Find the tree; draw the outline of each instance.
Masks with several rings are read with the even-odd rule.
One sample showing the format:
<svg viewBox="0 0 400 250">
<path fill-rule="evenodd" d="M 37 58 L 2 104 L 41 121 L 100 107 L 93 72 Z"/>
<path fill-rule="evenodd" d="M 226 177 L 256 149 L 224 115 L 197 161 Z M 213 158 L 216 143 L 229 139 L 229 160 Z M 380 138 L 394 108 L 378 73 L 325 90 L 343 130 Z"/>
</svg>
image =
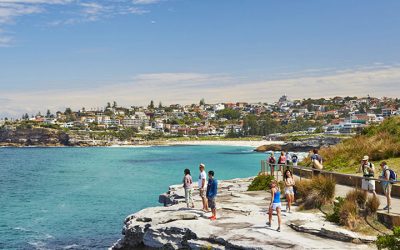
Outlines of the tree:
<svg viewBox="0 0 400 250">
<path fill-rule="evenodd" d="M 63 113 L 66 115 L 71 115 L 72 113 L 72 112 L 71 108 L 66 108 L 65 112 Z"/>
<path fill-rule="evenodd" d="M 49 109 L 48 109 L 46 114 L 46 118 L 50 118 L 51 117 L 51 113 Z"/>
<path fill-rule="evenodd" d="M 111 107 L 111 103 L 109 102 L 107 102 L 106 109 L 112 108 Z"/>
<path fill-rule="evenodd" d="M 115 101 L 113 101 L 113 106 L 111 107 L 116 108 L 117 108 L 117 102 Z"/>
<path fill-rule="evenodd" d="M 152 99 L 148 107 L 150 109 L 154 109 L 154 102 Z"/>
<path fill-rule="evenodd" d="M 160 109 L 162 109 L 163 108 L 162 103 L 160 100 L 158 107 Z"/>
<path fill-rule="evenodd" d="M 205 101 L 203 97 L 202 99 L 201 99 L 199 104 L 201 105 L 199 106 L 205 105 Z"/>
</svg>

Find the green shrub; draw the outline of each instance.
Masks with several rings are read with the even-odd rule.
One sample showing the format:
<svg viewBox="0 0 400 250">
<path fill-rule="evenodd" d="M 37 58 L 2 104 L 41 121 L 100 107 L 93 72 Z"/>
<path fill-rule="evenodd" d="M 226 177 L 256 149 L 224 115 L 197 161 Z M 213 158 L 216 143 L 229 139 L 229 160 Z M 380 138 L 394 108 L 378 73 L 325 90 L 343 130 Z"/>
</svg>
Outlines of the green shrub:
<svg viewBox="0 0 400 250">
<path fill-rule="evenodd" d="M 372 215 L 372 214 L 376 214 L 377 210 L 379 209 L 380 203 L 379 199 L 375 196 L 371 196 L 373 197 L 369 197 L 366 203 L 366 210 L 367 214 Z"/>
<path fill-rule="evenodd" d="M 336 182 L 332 178 L 328 178 L 321 176 L 312 178 L 311 180 L 305 180 L 301 181 L 296 184 L 297 190 L 297 198 L 301 198 L 300 204 L 302 208 L 307 209 L 319 208 L 323 205 L 332 202 L 335 192 L 335 188 Z"/>
<path fill-rule="evenodd" d="M 382 235 L 377 237 L 376 245 L 379 250 L 383 249 L 394 250 L 400 250 L 400 227 L 395 227 L 393 230 L 393 235 Z"/>
<path fill-rule="evenodd" d="M 344 198 L 342 197 L 336 197 L 333 208 L 333 213 L 326 216 L 326 219 L 331 222 L 333 222 L 339 224 L 340 222 L 340 212 L 344 202 Z"/>
<path fill-rule="evenodd" d="M 248 191 L 253 191 L 266 190 L 270 188 L 270 184 L 273 179 L 274 181 L 274 177 L 270 175 L 260 175 L 256 177 L 255 177 L 250 185 L 249 184 Z"/>
<path fill-rule="evenodd" d="M 357 205 L 359 208 L 363 208 L 367 200 L 367 193 L 362 190 L 358 189 L 354 189 L 346 194 L 346 200 L 354 201 Z"/>
</svg>

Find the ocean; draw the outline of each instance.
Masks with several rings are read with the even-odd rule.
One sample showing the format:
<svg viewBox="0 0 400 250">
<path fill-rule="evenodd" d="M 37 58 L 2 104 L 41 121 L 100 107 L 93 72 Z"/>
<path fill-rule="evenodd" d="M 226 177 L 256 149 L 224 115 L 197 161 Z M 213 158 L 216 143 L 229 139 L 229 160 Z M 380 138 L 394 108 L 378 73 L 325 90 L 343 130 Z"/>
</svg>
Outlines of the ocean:
<svg viewBox="0 0 400 250">
<path fill-rule="evenodd" d="M 150 206 L 159 206 L 158 195 L 166 191 L 169 185 L 181 183 L 183 170 L 189 168 L 195 181 L 198 177 L 198 164 L 205 163 L 207 171 L 214 170 L 217 179 L 229 179 L 256 175 L 260 168 L 260 161 L 266 158 L 266 154 L 253 152 L 249 147 L 215 146 L 154 146 L 156 147 L 102 148 L 0 148 L 0 202 L 1 206 L 0 225 L 0 249 L 106 249 L 121 237 L 122 222 L 127 215 Z"/>
</svg>

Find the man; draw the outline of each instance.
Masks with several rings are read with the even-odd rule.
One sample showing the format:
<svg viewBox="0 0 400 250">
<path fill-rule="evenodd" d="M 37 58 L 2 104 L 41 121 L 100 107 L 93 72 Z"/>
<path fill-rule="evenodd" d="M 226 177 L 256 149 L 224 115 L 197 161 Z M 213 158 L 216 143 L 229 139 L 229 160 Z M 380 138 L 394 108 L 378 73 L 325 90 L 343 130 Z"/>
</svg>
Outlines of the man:
<svg viewBox="0 0 400 250">
<path fill-rule="evenodd" d="M 216 220 L 216 200 L 218 183 L 216 179 L 214 177 L 214 171 L 209 171 L 208 174 L 209 180 L 208 178 L 207 193 L 208 204 L 211 209 L 212 213 L 212 215 L 210 218 L 210 220 Z"/>
<path fill-rule="evenodd" d="M 376 196 L 375 187 L 375 180 L 370 180 L 367 178 L 373 178 L 375 173 L 374 163 L 373 165 L 370 161 L 369 163 L 369 156 L 365 155 L 362 160 L 361 164 L 359 168 L 358 173 L 362 172 L 364 178 L 362 180 L 362 187 L 361 187 L 365 192 L 366 194 L 368 191 L 372 191 L 373 195 Z"/>
<path fill-rule="evenodd" d="M 289 166 L 292 160 L 292 158 L 290 154 L 288 153 L 290 152 L 286 152 L 286 165 Z"/>
<path fill-rule="evenodd" d="M 208 212 L 208 205 L 206 197 L 206 189 L 205 191 L 206 185 L 206 179 L 205 164 L 201 163 L 199 167 L 200 172 L 198 180 L 198 185 L 200 196 L 202 200 L 203 207 L 203 211 Z"/>
<path fill-rule="evenodd" d="M 387 205 L 384 209 L 383 207 L 384 210 L 391 209 L 391 191 L 390 174 L 390 170 L 385 161 L 383 161 L 380 165 L 382 170 L 382 174 L 381 178 L 383 181 L 382 180 L 382 185 L 385 195 L 387 199 Z"/>
<path fill-rule="evenodd" d="M 298 156 L 295 154 L 292 155 L 292 160 L 293 166 L 297 166 L 298 160 Z"/>
</svg>

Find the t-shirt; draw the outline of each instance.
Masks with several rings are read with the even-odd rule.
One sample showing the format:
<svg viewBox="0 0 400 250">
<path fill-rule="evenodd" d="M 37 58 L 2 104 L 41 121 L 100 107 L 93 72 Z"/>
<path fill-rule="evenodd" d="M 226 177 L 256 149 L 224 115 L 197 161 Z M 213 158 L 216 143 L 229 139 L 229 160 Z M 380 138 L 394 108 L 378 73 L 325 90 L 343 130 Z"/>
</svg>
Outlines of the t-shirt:
<svg viewBox="0 0 400 250">
<path fill-rule="evenodd" d="M 373 177 L 374 175 L 374 165 L 370 162 L 367 163 L 362 165 L 363 176 L 366 177 Z M 372 169 L 370 170 L 368 170 L 368 167 Z"/>
<path fill-rule="evenodd" d="M 187 190 L 188 189 L 192 188 L 192 178 L 188 173 L 186 176 L 185 174 L 184 181 L 184 186 Z"/>
<path fill-rule="evenodd" d="M 201 172 L 200 172 L 198 180 L 198 187 L 201 188 L 205 188 L 206 182 L 206 177 L 207 179 L 206 173 L 207 172 L 203 171 Z M 202 186 L 202 182 L 203 178 L 205 180 L 204 185 L 205 186 Z"/>
<path fill-rule="evenodd" d="M 281 164 L 285 164 L 286 162 L 286 157 L 284 156 L 280 156 L 279 158 L 279 162 L 277 163 Z"/>
</svg>

